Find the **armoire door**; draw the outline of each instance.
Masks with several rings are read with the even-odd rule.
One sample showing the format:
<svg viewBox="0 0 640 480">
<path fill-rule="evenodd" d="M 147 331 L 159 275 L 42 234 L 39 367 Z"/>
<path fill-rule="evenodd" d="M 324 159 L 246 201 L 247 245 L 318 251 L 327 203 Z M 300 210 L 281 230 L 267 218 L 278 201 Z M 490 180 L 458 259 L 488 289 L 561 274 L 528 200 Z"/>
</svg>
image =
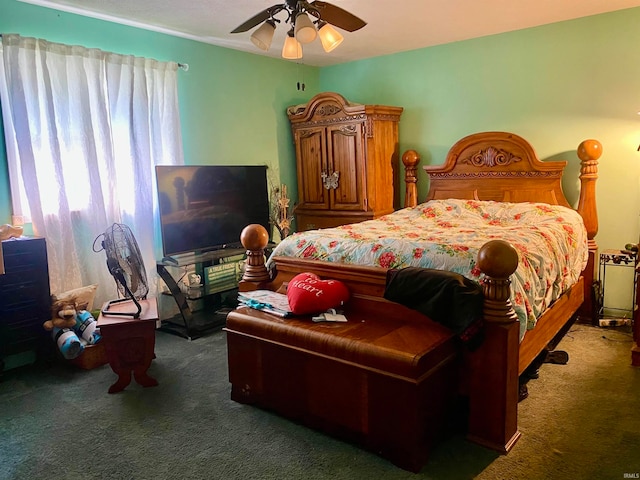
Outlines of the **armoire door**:
<svg viewBox="0 0 640 480">
<path fill-rule="evenodd" d="M 334 175 L 334 182 L 330 185 L 329 192 L 331 209 L 338 211 L 366 211 L 366 178 L 365 147 L 362 123 L 347 123 L 349 124 L 336 125 L 327 127 L 327 155 L 329 170 L 327 175 Z"/>
<path fill-rule="evenodd" d="M 328 170 L 327 162 L 326 127 L 317 128 L 303 128 L 295 130 L 295 138 L 299 195 L 299 208 L 330 209 L 329 195 L 323 184 L 322 174 Z"/>
</svg>

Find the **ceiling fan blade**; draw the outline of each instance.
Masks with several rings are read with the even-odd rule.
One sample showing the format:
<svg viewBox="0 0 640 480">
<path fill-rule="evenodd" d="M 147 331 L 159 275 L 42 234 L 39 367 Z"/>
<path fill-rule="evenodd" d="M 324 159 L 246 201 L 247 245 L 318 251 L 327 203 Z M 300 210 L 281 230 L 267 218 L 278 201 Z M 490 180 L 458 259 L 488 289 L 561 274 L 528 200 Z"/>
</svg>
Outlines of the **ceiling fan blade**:
<svg viewBox="0 0 640 480">
<path fill-rule="evenodd" d="M 328 23 L 347 31 L 352 32 L 364 27 L 367 23 L 349 12 L 341 8 L 327 2 L 321 1 L 316 1 L 309 3 L 313 8 L 317 9 L 321 16 L 320 18 Z"/>
<path fill-rule="evenodd" d="M 281 9 L 283 5 L 277 4 L 268 8 L 257 14 L 240 25 L 229 33 L 241 33 L 247 31 L 270 18 L 274 9 L 278 8 Z"/>
</svg>

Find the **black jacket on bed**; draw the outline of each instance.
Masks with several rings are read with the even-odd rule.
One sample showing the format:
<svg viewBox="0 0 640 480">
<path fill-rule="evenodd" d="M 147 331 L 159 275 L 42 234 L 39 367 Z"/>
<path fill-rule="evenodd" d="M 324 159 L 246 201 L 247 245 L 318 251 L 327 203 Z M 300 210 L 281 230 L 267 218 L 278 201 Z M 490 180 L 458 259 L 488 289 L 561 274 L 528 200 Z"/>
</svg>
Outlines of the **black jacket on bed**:
<svg viewBox="0 0 640 480">
<path fill-rule="evenodd" d="M 449 328 L 465 342 L 473 339 L 475 344 L 480 340 L 477 335 L 480 331 L 483 306 L 483 295 L 481 287 L 476 283 L 459 274 L 441 270 L 413 267 L 408 267 L 401 269 L 389 269 L 387 274 L 384 298 L 404 305 L 426 315 L 433 320 Z"/>
</svg>

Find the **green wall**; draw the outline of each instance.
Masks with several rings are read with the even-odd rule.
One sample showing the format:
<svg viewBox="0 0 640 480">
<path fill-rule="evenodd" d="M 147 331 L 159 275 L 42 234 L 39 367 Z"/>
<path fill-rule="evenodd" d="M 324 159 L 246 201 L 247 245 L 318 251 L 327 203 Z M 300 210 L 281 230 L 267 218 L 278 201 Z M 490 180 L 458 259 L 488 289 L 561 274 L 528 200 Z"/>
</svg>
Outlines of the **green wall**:
<svg viewBox="0 0 640 480">
<path fill-rule="evenodd" d="M 568 169 L 570 178 L 562 184 L 571 203 L 577 203 L 579 164 L 576 149 L 582 140 L 594 138 L 603 144 L 597 188 L 600 233 L 596 238 L 601 249 L 621 249 L 627 243 L 638 242 L 640 206 L 640 154 L 637 150 L 640 140 L 640 22 L 640 7 L 555 24 L 323 68 L 320 73 L 320 90 L 337 90 L 352 101 L 396 105 L 405 107 L 400 126 L 400 152 L 413 148 L 421 154 L 423 164 L 442 164 L 450 146 L 461 137 L 478 131 L 505 130 L 519 134 L 531 142 L 541 159 L 564 159 L 570 162 Z M 630 307 L 633 281 L 629 269 L 607 272 L 606 304 Z M 419 171 L 419 199 L 426 195 L 428 183 L 425 172 Z"/>
<path fill-rule="evenodd" d="M 179 95 L 185 162 L 189 164 L 265 164 L 269 166 L 269 179 L 275 185 L 283 182 L 294 187 L 296 182 L 294 153 L 289 125 L 285 110 L 287 106 L 304 102 L 312 95 L 318 92 L 318 69 L 290 62 L 214 46 L 146 30 L 139 29 L 22 3 L 15 0 L 0 0 L 0 32 L 43 38 L 50 41 L 73 44 L 125 54 L 130 54 L 189 64 L 189 70 L 178 72 Z M 4 139 L 0 140 L 0 224 L 11 222 L 11 211 Z M 298 91 L 296 83 L 302 75 L 306 86 L 305 92 Z"/>
<path fill-rule="evenodd" d="M 304 102 L 319 91 L 335 91 L 356 102 L 397 105 L 405 107 L 400 126 L 400 150 L 417 149 L 424 165 L 442 163 L 449 147 L 458 139 L 470 133 L 487 130 L 510 130 L 530 140 L 541 159 L 567 159 L 571 178 L 563 183 L 570 202 L 577 202 L 579 162 L 575 150 L 582 140 L 595 137 L 603 146 L 597 190 L 600 228 L 597 240 L 600 248 L 619 248 L 638 239 L 640 206 L 640 117 L 636 114 L 640 107 L 640 53 L 640 7 L 518 31 L 323 68 L 309 67 L 74 15 L 9 0 L 0 0 L 0 32 L 12 33 L 190 64 L 189 72 L 179 72 L 179 90 L 185 157 L 187 163 L 269 164 L 273 182 L 285 181 L 295 193 L 295 163 L 285 106 Z M 0 224 L 11 220 L 3 140 L 0 140 Z M 628 280 L 613 280 L 614 289 L 607 288 L 607 297 L 621 306 L 630 304 Z M 297 75 L 304 75 L 306 92 L 296 91 Z M 426 195 L 426 176 L 420 171 L 420 196 Z"/>
</svg>

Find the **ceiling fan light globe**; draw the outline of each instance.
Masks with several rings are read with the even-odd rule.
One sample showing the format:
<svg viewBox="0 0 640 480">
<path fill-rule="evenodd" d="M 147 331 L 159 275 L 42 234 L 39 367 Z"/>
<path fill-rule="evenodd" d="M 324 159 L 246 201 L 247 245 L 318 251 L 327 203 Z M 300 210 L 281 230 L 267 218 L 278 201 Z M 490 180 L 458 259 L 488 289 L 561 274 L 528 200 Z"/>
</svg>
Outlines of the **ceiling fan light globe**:
<svg viewBox="0 0 640 480">
<path fill-rule="evenodd" d="M 286 59 L 300 59 L 303 55 L 302 50 L 302 46 L 293 36 L 287 35 L 283 46 L 282 53 L 282 57 Z"/>
<path fill-rule="evenodd" d="M 324 50 L 328 53 L 332 51 L 340 45 L 344 39 L 344 37 L 328 23 L 325 23 L 318 31 L 319 36 Z"/>
<path fill-rule="evenodd" d="M 300 13 L 296 16 L 295 23 L 295 38 L 301 43 L 309 43 L 316 39 L 317 33 L 316 29 L 312 22 L 306 13 Z"/>
<path fill-rule="evenodd" d="M 253 44 L 257 47 L 265 51 L 269 50 L 275 31 L 275 25 L 272 21 L 268 20 L 259 27 L 259 28 L 254 31 L 250 38 Z"/>
</svg>

